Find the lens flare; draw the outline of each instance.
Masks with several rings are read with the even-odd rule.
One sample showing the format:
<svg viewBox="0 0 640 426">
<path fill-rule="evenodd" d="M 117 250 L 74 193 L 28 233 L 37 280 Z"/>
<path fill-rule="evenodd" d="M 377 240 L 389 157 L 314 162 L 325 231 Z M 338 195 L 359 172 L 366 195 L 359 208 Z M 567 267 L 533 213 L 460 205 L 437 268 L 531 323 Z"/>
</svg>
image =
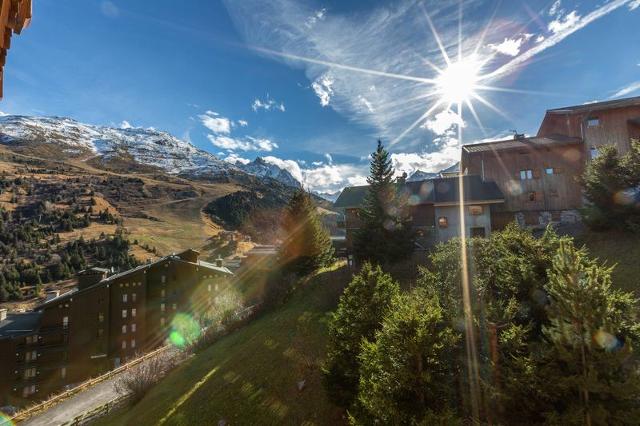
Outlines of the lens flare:
<svg viewBox="0 0 640 426">
<path fill-rule="evenodd" d="M 611 334 L 603 330 L 598 330 L 593 337 L 594 341 L 603 349 L 607 351 L 614 351 L 622 347 L 622 345 L 618 338 Z"/>
<path fill-rule="evenodd" d="M 0 426 L 13 426 L 14 424 L 9 416 L 5 415 L 4 413 L 0 412 Z"/>
<path fill-rule="evenodd" d="M 467 101 L 474 97 L 481 70 L 481 64 L 475 54 L 466 58 L 462 58 L 456 62 L 450 64 L 441 72 L 436 80 L 436 89 L 440 95 L 446 102 L 455 104 Z"/>
<path fill-rule="evenodd" d="M 181 348 L 183 348 L 195 342 L 201 334 L 201 329 L 199 324 L 189 314 L 179 313 L 174 318 L 171 324 L 172 330 L 169 336 L 169 342 L 175 346 Z"/>
</svg>

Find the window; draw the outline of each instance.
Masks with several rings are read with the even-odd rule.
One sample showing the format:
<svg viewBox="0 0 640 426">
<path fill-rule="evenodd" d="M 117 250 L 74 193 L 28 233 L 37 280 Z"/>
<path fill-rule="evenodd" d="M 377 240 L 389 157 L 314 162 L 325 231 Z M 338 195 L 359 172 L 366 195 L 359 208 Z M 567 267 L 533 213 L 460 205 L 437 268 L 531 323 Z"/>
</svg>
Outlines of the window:
<svg viewBox="0 0 640 426">
<path fill-rule="evenodd" d="M 469 212 L 470 214 L 475 216 L 482 215 L 483 213 L 483 206 L 469 206 Z"/>
<path fill-rule="evenodd" d="M 127 302 L 128 295 L 125 293 L 126 294 L 122 294 L 122 302 L 125 303 Z"/>
<path fill-rule="evenodd" d="M 172 304 L 172 309 L 175 310 L 177 309 L 177 304 L 175 303 Z"/>
<path fill-rule="evenodd" d="M 64 329 L 68 328 L 69 321 L 69 317 L 68 316 L 64 316 L 63 318 L 62 325 Z"/>
<path fill-rule="evenodd" d="M 97 330 L 97 337 L 100 338 L 103 336 L 104 332 L 105 331 L 101 328 Z"/>
<path fill-rule="evenodd" d="M 165 290 L 163 288 L 161 291 L 161 297 L 164 298 L 166 294 Z"/>
<path fill-rule="evenodd" d="M 132 310 L 131 308 L 131 315 L 132 317 L 136 317 L 137 310 L 135 309 L 137 308 L 133 308 Z"/>
<path fill-rule="evenodd" d="M 27 386 L 23 388 L 23 397 L 25 397 L 25 398 L 35 393 L 36 392 L 36 388 L 35 385 L 30 385 L 32 386 Z"/>
<path fill-rule="evenodd" d="M 438 222 L 438 226 L 441 228 L 447 228 L 448 226 L 448 221 L 447 217 L 439 217 Z"/>
<path fill-rule="evenodd" d="M 536 192 L 533 191 L 528 193 L 528 197 L 529 201 L 536 201 Z"/>
<path fill-rule="evenodd" d="M 25 342 L 27 344 L 33 344 L 37 343 L 38 339 L 38 337 L 37 335 L 33 335 L 31 336 L 27 336 Z"/>
<path fill-rule="evenodd" d="M 122 349 L 126 349 L 127 347 L 127 342 L 124 340 L 123 339 L 121 346 Z"/>
<path fill-rule="evenodd" d="M 127 330 L 127 325 L 122 325 L 122 334 L 126 334 Z"/>
<path fill-rule="evenodd" d="M 161 312 L 165 312 L 165 305 L 166 304 L 162 303 L 161 302 L 160 307 Z"/>
<path fill-rule="evenodd" d="M 61 378 L 66 378 L 66 367 L 62 367 L 61 370 Z"/>
<path fill-rule="evenodd" d="M 103 323 L 104 321 L 104 315 L 101 311 L 99 314 L 98 312 L 98 321 L 99 323 Z"/>
<path fill-rule="evenodd" d="M 122 311 L 122 318 L 127 318 L 127 310 L 125 309 L 123 310 Z"/>
<path fill-rule="evenodd" d="M 208 292 L 211 292 L 211 284 L 208 284 Z"/>
<path fill-rule="evenodd" d="M 135 348 L 136 347 L 136 343 L 135 339 L 131 339 L 131 348 Z"/>
<path fill-rule="evenodd" d="M 137 299 L 137 297 L 136 293 L 132 293 L 132 298 L 131 296 L 132 302 L 134 302 L 135 303 Z"/>
<path fill-rule="evenodd" d="M 548 175 L 554 175 L 554 169 L 552 168 L 545 168 L 545 174 Z"/>
<path fill-rule="evenodd" d="M 165 284 L 164 283 L 166 282 L 166 277 L 165 275 L 161 275 L 161 283 Z"/>
<path fill-rule="evenodd" d="M 593 118 L 589 118 L 587 121 L 587 126 L 590 127 L 595 127 L 599 126 L 600 123 L 599 118 L 595 117 Z"/>
<path fill-rule="evenodd" d="M 25 353 L 25 361 L 30 362 L 28 361 L 33 361 L 37 359 L 37 351 L 33 350 L 35 351 L 29 351 Z"/>
<path fill-rule="evenodd" d="M 166 321 L 164 317 L 162 317 L 161 316 L 160 321 L 161 326 L 164 326 Z"/>
<path fill-rule="evenodd" d="M 592 146 L 590 149 L 590 157 L 591 159 L 595 159 L 598 156 L 599 152 L 598 147 Z"/>
<path fill-rule="evenodd" d="M 533 179 L 533 171 L 530 169 L 525 169 L 520 171 L 520 180 L 529 180 Z"/>
<path fill-rule="evenodd" d="M 132 324 L 131 325 L 131 332 L 136 332 L 137 328 L 136 324 L 134 323 Z"/>
<path fill-rule="evenodd" d="M 35 367 L 31 367 L 24 370 L 24 378 L 27 379 L 32 378 L 36 376 L 36 369 Z"/>
</svg>

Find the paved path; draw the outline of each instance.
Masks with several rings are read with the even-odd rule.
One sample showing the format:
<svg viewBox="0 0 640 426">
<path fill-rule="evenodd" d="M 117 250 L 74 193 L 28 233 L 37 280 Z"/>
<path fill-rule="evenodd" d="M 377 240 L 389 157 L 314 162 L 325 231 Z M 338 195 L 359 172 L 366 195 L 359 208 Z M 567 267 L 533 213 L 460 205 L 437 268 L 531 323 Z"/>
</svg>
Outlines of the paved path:
<svg viewBox="0 0 640 426">
<path fill-rule="evenodd" d="M 78 393 L 46 410 L 20 423 L 20 425 L 37 426 L 50 426 L 63 424 L 72 420 L 77 416 L 103 405 L 117 397 L 119 395 L 115 389 L 114 385 L 119 376 L 116 376 L 95 385 L 88 389 Z"/>
</svg>

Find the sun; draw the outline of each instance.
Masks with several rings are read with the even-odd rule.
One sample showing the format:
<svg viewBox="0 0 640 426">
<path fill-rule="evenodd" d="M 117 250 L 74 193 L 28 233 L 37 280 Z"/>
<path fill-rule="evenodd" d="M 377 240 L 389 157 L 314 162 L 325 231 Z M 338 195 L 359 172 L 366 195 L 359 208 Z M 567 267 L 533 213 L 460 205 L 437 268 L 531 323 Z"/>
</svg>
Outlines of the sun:
<svg viewBox="0 0 640 426">
<path fill-rule="evenodd" d="M 481 67 L 481 62 L 474 56 L 460 59 L 455 62 L 449 63 L 447 67 L 439 73 L 435 81 L 436 90 L 442 100 L 450 104 L 460 104 L 469 101 L 475 94 L 480 77 Z"/>
</svg>

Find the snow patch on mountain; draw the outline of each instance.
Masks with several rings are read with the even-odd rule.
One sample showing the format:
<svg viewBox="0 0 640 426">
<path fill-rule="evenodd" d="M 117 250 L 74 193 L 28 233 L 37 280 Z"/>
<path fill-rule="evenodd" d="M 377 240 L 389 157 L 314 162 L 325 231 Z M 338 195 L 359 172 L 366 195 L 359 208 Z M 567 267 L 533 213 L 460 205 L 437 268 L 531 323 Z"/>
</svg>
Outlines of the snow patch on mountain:
<svg viewBox="0 0 640 426">
<path fill-rule="evenodd" d="M 236 163 L 236 166 L 247 173 L 260 177 L 272 178 L 288 186 L 299 188 L 303 185 L 288 171 L 271 162 L 267 161 L 261 157 L 257 157 L 254 161 L 244 164 Z"/>
</svg>

